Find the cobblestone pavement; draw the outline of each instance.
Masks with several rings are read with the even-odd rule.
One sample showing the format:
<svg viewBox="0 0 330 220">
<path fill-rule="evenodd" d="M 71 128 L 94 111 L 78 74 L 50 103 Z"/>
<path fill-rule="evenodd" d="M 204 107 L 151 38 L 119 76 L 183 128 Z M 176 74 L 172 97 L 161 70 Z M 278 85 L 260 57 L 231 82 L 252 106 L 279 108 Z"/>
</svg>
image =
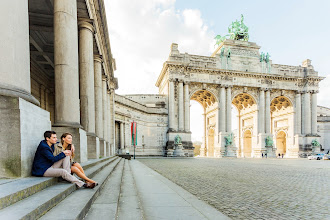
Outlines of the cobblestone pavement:
<svg viewBox="0 0 330 220">
<path fill-rule="evenodd" d="M 153 169 L 198 197 L 216 208 L 224 214 L 234 219 L 330 219 L 330 161 L 310 161 L 306 159 L 237 159 L 224 158 L 222 159 L 202 158 L 190 158 L 182 159 L 159 158 L 155 159 L 138 159 L 143 163 Z"/>
</svg>

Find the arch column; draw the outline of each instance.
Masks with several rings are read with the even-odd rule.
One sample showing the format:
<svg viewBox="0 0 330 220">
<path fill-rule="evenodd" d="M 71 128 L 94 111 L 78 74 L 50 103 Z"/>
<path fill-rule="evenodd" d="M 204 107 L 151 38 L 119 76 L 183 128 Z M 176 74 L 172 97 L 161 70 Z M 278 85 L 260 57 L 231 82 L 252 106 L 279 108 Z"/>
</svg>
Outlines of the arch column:
<svg viewBox="0 0 330 220">
<path fill-rule="evenodd" d="M 270 134 L 271 132 L 271 126 L 270 121 L 271 123 L 270 110 L 270 89 L 266 90 L 265 109 L 265 132 L 266 134 Z"/>
<path fill-rule="evenodd" d="M 169 105 L 168 103 L 169 107 L 169 130 L 171 131 L 175 130 L 174 125 L 174 116 L 175 112 L 174 111 L 174 94 L 175 96 L 174 87 L 174 79 L 169 79 Z"/>
<path fill-rule="evenodd" d="M 311 134 L 316 135 L 317 133 L 317 91 L 313 91 L 311 96 L 312 101 L 311 110 Z"/>
<path fill-rule="evenodd" d="M 228 86 L 227 89 L 227 96 L 226 105 L 227 103 L 226 108 L 226 120 L 227 118 L 226 123 L 227 121 L 226 125 L 226 128 L 227 132 L 231 132 L 232 131 L 231 122 L 231 104 L 232 106 L 231 99 L 231 86 Z"/>
<path fill-rule="evenodd" d="M 123 151 L 125 147 L 124 144 L 124 122 L 120 122 L 120 145 L 122 153 L 125 153 Z"/>
<path fill-rule="evenodd" d="M 80 83 L 80 91 L 81 113 L 81 123 L 85 130 L 89 133 L 95 134 L 95 108 L 94 85 L 94 69 L 93 46 L 93 40 L 94 28 L 91 20 L 84 20 L 86 19 L 78 21 L 79 31 L 79 61 Z"/>
<path fill-rule="evenodd" d="M 262 135 L 265 131 L 265 98 L 264 89 L 261 88 L 259 91 L 259 103 L 258 120 L 258 133 L 262 133 Z"/>
<path fill-rule="evenodd" d="M 190 132 L 190 106 L 189 89 L 189 82 L 185 82 L 184 85 L 184 104 L 185 104 L 184 108 L 184 112 L 185 118 L 184 125 L 185 129 L 183 129 L 187 132 Z"/>
<path fill-rule="evenodd" d="M 301 93 L 299 92 L 297 92 L 295 96 L 295 126 L 296 124 L 295 134 L 296 134 L 300 135 L 301 133 L 301 121 L 302 123 L 301 110 L 302 106 L 301 105 Z"/>
<path fill-rule="evenodd" d="M 79 91 L 78 53 L 78 40 L 77 17 L 77 5 L 76 0 L 54 0 L 54 54 L 55 76 L 55 122 L 56 126 L 67 126 L 80 127 L 80 114 Z"/>
<path fill-rule="evenodd" d="M 177 97 L 179 97 L 178 101 L 179 113 L 179 124 L 178 129 L 179 131 L 183 131 L 184 129 L 184 107 L 183 86 L 183 82 L 184 81 L 180 80 L 178 82 L 178 92 L 179 96 Z"/>
<path fill-rule="evenodd" d="M 219 132 L 226 132 L 226 91 L 224 86 L 221 86 L 219 90 L 219 108 L 218 112 L 219 118 Z"/>
<path fill-rule="evenodd" d="M 304 105 L 303 104 L 304 112 L 302 119 L 303 117 L 304 119 L 304 134 L 311 134 L 311 107 L 310 98 L 310 94 L 309 92 L 305 92 L 303 95 L 303 99 Z"/>
</svg>

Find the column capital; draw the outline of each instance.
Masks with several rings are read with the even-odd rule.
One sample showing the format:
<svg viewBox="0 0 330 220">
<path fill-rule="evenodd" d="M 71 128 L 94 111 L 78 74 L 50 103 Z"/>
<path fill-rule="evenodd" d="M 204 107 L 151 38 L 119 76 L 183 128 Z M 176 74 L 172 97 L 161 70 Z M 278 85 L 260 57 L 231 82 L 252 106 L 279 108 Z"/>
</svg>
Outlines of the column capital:
<svg viewBox="0 0 330 220">
<path fill-rule="evenodd" d="M 297 90 L 299 91 L 295 91 L 295 94 L 298 95 L 300 95 L 304 92 Z"/>
<path fill-rule="evenodd" d="M 96 54 L 94 54 L 94 61 L 102 63 L 103 62 L 103 58 L 102 55 Z"/>
<path fill-rule="evenodd" d="M 189 81 L 184 81 L 184 85 L 188 85 L 192 83 Z"/>
<path fill-rule="evenodd" d="M 228 88 L 232 88 L 234 86 L 232 85 L 228 85 L 224 86 L 228 89 Z"/>
<path fill-rule="evenodd" d="M 78 24 L 79 30 L 80 30 L 85 28 L 89 30 L 94 34 L 95 33 L 95 29 L 93 20 L 89 19 L 80 19 L 78 20 Z"/>
<path fill-rule="evenodd" d="M 265 88 L 266 93 L 267 92 L 271 92 L 273 90 L 270 88 Z"/>
<path fill-rule="evenodd" d="M 266 91 L 266 88 L 261 88 L 263 87 L 257 89 L 260 91 Z"/>
<path fill-rule="evenodd" d="M 319 93 L 319 90 L 314 90 L 310 91 L 311 94 L 315 94 Z"/>
<path fill-rule="evenodd" d="M 173 78 L 169 78 L 168 81 L 170 82 L 174 82 L 176 80 Z"/>
<path fill-rule="evenodd" d="M 179 79 L 177 80 L 179 83 L 183 83 L 184 82 L 183 79 Z"/>
</svg>

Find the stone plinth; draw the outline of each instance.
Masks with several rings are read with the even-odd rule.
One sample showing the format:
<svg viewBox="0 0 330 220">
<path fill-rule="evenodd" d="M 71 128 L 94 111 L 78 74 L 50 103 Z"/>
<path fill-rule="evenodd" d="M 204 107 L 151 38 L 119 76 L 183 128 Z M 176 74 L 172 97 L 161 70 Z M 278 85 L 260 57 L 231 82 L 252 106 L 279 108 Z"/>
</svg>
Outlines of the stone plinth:
<svg viewBox="0 0 330 220">
<path fill-rule="evenodd" d="M 178 144 L 175 144 L 173 153 L 173 157 L 183 157 L 185 156 L 185 152 L 184 154 L 182 143 Z"/>
<path fill-rule="evenodd" d="M 235 145 L 228 145 L 226 146 L 225 147 L 225 152 L 224 156 L 227 157 L 237 157 L 237 152 L 236 154 L 237 148 Z"/>
<path fill-rule="evenodd" d="M 51 125 L 49 112 L 46 111 L 29 102 L 28 102 L 21 98 L 14 97 L 0 96 L 0 119 L 1 123 L 0 130 L 0 177 L 23 177 L 30 176 L 33 161 L 36 150 L 41 140 L 44 140 L 43 135 L 45 131 L 51 129 Z"/>
<path fill-rule="evenodd" d="M 88 159 L 98 159 L 100 155 L 100 142 L 99 138 L 92 134 L 87 134 L 87 138 L 88 154 Z"/>
</svg>

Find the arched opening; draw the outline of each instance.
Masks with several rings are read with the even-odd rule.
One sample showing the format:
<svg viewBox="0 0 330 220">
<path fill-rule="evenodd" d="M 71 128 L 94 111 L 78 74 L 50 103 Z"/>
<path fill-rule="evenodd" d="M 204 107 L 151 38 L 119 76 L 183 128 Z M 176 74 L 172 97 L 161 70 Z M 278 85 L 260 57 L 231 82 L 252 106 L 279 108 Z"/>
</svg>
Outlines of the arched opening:
<svg viewBox="0 0 330 220">
<path fill-rule="evenodd" d="M 237 149 L 237 155 L 240 157 L 252 157 L 252 151 L 253 135 L 257 133 L 257 126 L 255 126 L 257 121 L 257 105 L 256 101 L 250 94 L 246 93 L 240 93 L 233 98 L 232 103 L 235 107 L 237 116 L 236 117 L 236 123 L 237 129 L 233 131 L 237 138 L 235 138 Z"/>
<path fill-rule="evenodd" d="M 246 130 L 243 135 L 243 156 L 246 157 L 250 158 L 252 153 L 252 135 L 250 130 Z"/>
<path fill-rule="evenodd" d="M 207 156 L 210 157 L 214 157 L 214 129 L 209 129 L 208 131 L 207 152 Z"/>
<path fill-rule="evenodd" d="M 286 153 L 286 133 L 284 131 L 280 131 L 280 133 L 279 131 L 276 137 L 276 146 L 277 150 L 276 151 L 276 155 L 283 155 L 281 154 L 285 155 Z"/>
<path fill-rule="evenodd" d="M 209 91 L 204 89 L 202 90 L 198 90 L 193 92 L 190 99 L 199 103 L 202 107 L 202 112 L 201 114 L 198 108 L 191 103 L 191 106 L 195 108 L 191 110 L 190 118 L 191 123 L 192 139 L 197 144 L 193 144 L 197 146 L 199 141 L 195 139 L 202 137 L 201 144 L 199 152 L 200 152 L 200 156 L 207 156 L 214 157 L 214 151 L 216 140 L 216 134 L 215 129 L 217 121 L 217 114 L 218 102 L 215 96 Z M 199 119 L 202 113 L 202 122 L 201 124 Z M 199 115 L 196 114 L 199 113 Z"/>
<path fill-rule="evenodd" d="M 273 99 L 270 106 L 271 114 L 272 133 L 276 136 L 276 155 L 281 154 L 285 155 L 289 157 L 287 149 L 290 148 L 290 143 L 293 143 L 294 121 L 293 106 L 291 102 L 287 97 L 283 96 L 278 96 Z"/>
</svg>

